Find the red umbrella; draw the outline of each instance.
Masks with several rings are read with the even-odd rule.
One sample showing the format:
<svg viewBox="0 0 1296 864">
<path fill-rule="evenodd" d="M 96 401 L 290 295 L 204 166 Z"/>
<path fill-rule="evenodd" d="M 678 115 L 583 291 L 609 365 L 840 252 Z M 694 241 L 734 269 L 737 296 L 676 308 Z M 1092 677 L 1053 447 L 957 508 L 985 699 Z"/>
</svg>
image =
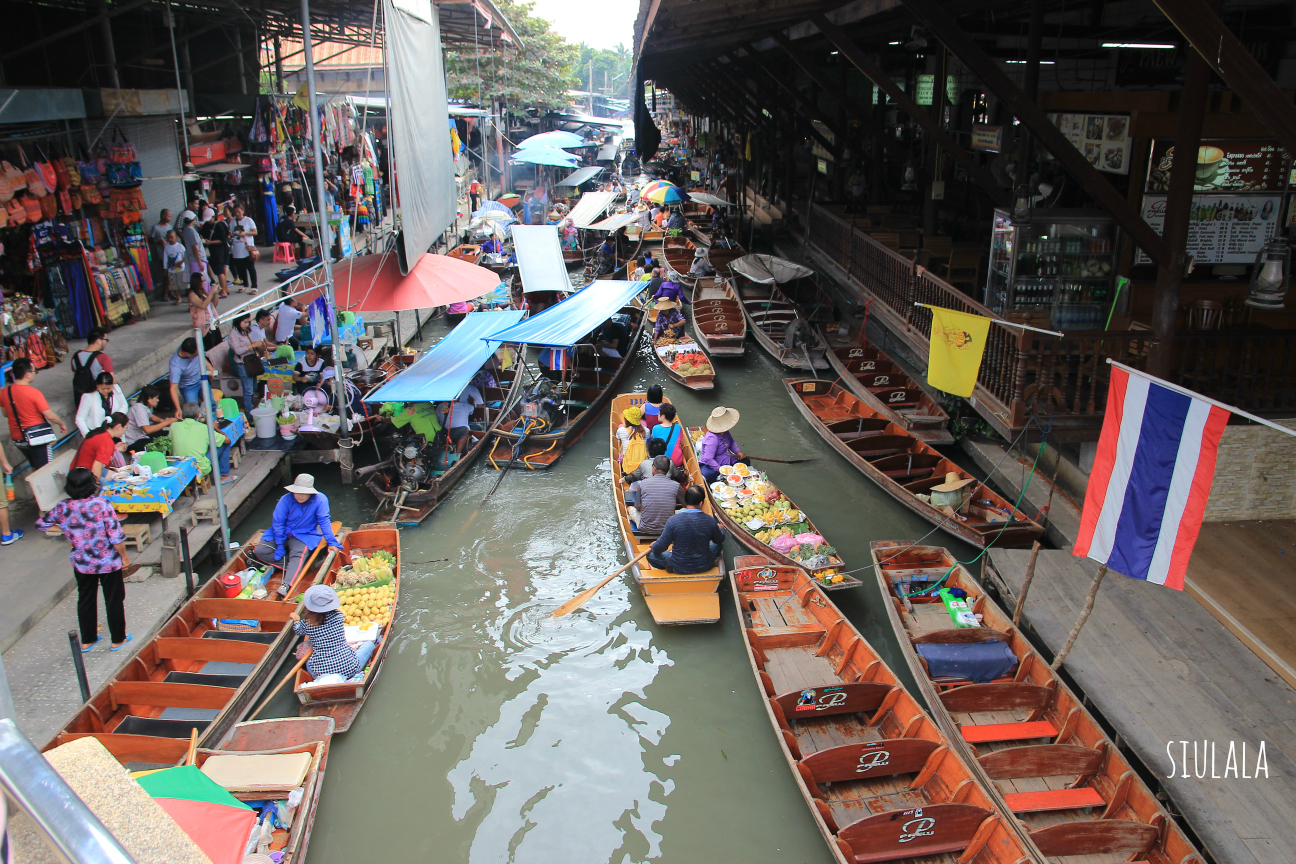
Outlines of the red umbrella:
<svg viewBox="0 0 1296 864">
<path fill-rule="evenodd" d="M 338 263 L 334 268 L 336 306 L 340 310 L 367 312 L 425 309 L 470 300 L 488 293 L 500 283 L 500 277 L 490 270 L 462 260 L 439 254 L 428 253 L 423 256 L 407 276 L 401 277 L 395 254 L 358 256 Z"/>
</svg>

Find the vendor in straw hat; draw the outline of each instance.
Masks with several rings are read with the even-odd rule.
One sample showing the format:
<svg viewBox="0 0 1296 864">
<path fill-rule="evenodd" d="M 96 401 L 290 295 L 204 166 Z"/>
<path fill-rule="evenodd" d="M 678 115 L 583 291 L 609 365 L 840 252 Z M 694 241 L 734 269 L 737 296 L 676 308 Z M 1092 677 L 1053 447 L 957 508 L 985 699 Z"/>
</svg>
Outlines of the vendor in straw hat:
<svg viewBox="0 0 1296 864">
<path fill-rule="evenodd" d="M 697 457 L 700 469 L 708 483 L 715 482 L 719 477 L 720 467 L 748 460 L 729 431 L 740 421 L 740 414 L 735 408 L 717 407 L 711 413 L 706 422 L 706 431 L 697 446 Z"/>
<path fill-rule="evenodd" d="M 658 278 L 655 286 L 650 282 L 650 287 L 654 289 L 649 300 L 655 301 L 670 300 L 679 304 L 684 303 L 686 299 L 681 285 L 672 279 Z M 661 268 L 655 268 L 652 273 L 659 274 Z"/>
<path fill-rule="evenodd" d="M 264 534 L 252 554 L 257 561 L 280 563 L 286 568 L 281 590 L 285 592 L 297 576 L 303 560 L 323 539 L 332 548 L 342 552 L 342 546 L 332 531 L 328 498 L 316 490 L 313 475 L 298 474 L 293 484 L 285 487 L 288 493 L 281 497 L 275 508 L 270 529 Z"/>
<path fill-rule="evenodd" d="M 956 510 L 962 506 L 973 491 L 971 487 L 976 481 L 974 477 L 964 477 L 958 473 L 952 471 L 945 474 L 945 482 L 931 488 L 931 502 L 933 506 L 939 508 L 948 506 Z"/>
<path fill-rule="evenodd" d="M 689 277 L 696 278 L 714 276 L 716 271 L 709 261 L 708 250 L 704 247 L 698 247 L 695 251 L 693 262 L 688 274 Z"/>
<path fill-rule="evenodd" d="M 655 306 L 657 313 L 653 336 L 654 342 L 664 337 L 668 337 L 678 339 L 683 336 L 685 328 L 685 320 L 678 308 L 678 304 L 673 300 L 659 300 Z"/>
<path fill-rule="evenodd" d="M 303 598 L 304 613 L 293 612 L 289 615 L 295 633 L 306 637 L 312 654 L 306 664 L 307 671 L 316 682 L 330 675 L 326 682 L 341 683 L 361 674 L 377 645 L 376 641 L 359 642 L 354 650 L 346 640 L 344 615 L 340 610 L 340 599 L 333 587 L 325 585 L 313 585 L 305 591 Z"/>
</svg>

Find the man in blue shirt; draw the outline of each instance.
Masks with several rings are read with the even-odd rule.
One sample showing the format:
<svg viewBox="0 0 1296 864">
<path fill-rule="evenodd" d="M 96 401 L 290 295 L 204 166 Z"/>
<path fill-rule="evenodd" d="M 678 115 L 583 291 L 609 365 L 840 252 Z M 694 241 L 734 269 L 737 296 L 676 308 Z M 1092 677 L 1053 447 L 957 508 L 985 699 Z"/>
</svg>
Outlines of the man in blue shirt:
<svg viewBox="0 0 1296 864">
<path fill-rule="evenodd" d="M 169 370 L 170 393 L 175 419 L 181 419 L 183 405 L 190 402 L 201 403 L 200 384 L 204 362 L 209 374 L 215 375 L 215 371 L 211 364 L 199 356 L 199 349 L 195 338 L 189 337 L 182 341 L 176 353 L 170 358 Z"/>
<path fill-rule="evenodd" d="M 283 495 L 275 507 L 271 526 L 251 555 L 260 562 L 283 562 L 285 573 L 279 592 L 285 594 L 296 579 L 303 560 L 319 543 L 321 539 L 326 540 L 330 548 L 341 551 L 342 547 L 332 531 L 328 498 L 315 490 L 313 475 L 298 474 L 293 485 L 285 487 L 290 494 Z"/>
<path fill-rule="evenodd" d="M 678 574 L 702 573 L 713 567 L 719 555 L 726 535 L 716 519 L 700 509 L 706 493 L 700 486 L 692 485 L 684 494 L 685 509 L 670 517 L 657 541 L 653 544 L 646 558 L 650 566 Z"/>
</svg>

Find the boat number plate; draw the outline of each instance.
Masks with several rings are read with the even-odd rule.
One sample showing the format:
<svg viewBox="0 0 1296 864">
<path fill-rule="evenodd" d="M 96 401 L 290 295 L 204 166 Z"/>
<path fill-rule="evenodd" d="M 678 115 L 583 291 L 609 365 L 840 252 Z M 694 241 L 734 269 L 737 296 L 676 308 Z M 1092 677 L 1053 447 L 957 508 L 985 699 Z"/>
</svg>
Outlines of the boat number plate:
<svg viewBox="0 0 1296 864">
<path fill-rule="evenodd" d="M 769 591 L 778 589 L 778 585 L 777 572 L 769 567 L 758 571 L 752 583 L 752 590 L 757 591 Z"/>
</svg>

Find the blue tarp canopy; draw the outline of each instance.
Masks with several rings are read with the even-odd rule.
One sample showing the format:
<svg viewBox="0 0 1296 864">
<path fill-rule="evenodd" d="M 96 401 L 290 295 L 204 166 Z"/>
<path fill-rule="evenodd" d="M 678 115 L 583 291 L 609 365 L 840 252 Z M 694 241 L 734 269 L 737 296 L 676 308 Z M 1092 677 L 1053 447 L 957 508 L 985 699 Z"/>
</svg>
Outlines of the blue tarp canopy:
<svg viewBox="0 0 1296 864">
<path fill-rule="evenodd" d="M 453 401 L 460 393 L 497 347 L 499 342 L 484 341 L 483 337 L 517 323 L 525 313 L 521 310 L 472 312 L 445 337 L 404 372 L 367 395 L 364 401 L 373 403 Z"/>
<path fill-rule="evenodd" d="M 557 304 L 511 327 L 489 334 L 491 340 L 548 347 L 570 347 L 601 325 L 646 287 L 646 282 L 596 280 L 583 289 Z"/>
</svg>

